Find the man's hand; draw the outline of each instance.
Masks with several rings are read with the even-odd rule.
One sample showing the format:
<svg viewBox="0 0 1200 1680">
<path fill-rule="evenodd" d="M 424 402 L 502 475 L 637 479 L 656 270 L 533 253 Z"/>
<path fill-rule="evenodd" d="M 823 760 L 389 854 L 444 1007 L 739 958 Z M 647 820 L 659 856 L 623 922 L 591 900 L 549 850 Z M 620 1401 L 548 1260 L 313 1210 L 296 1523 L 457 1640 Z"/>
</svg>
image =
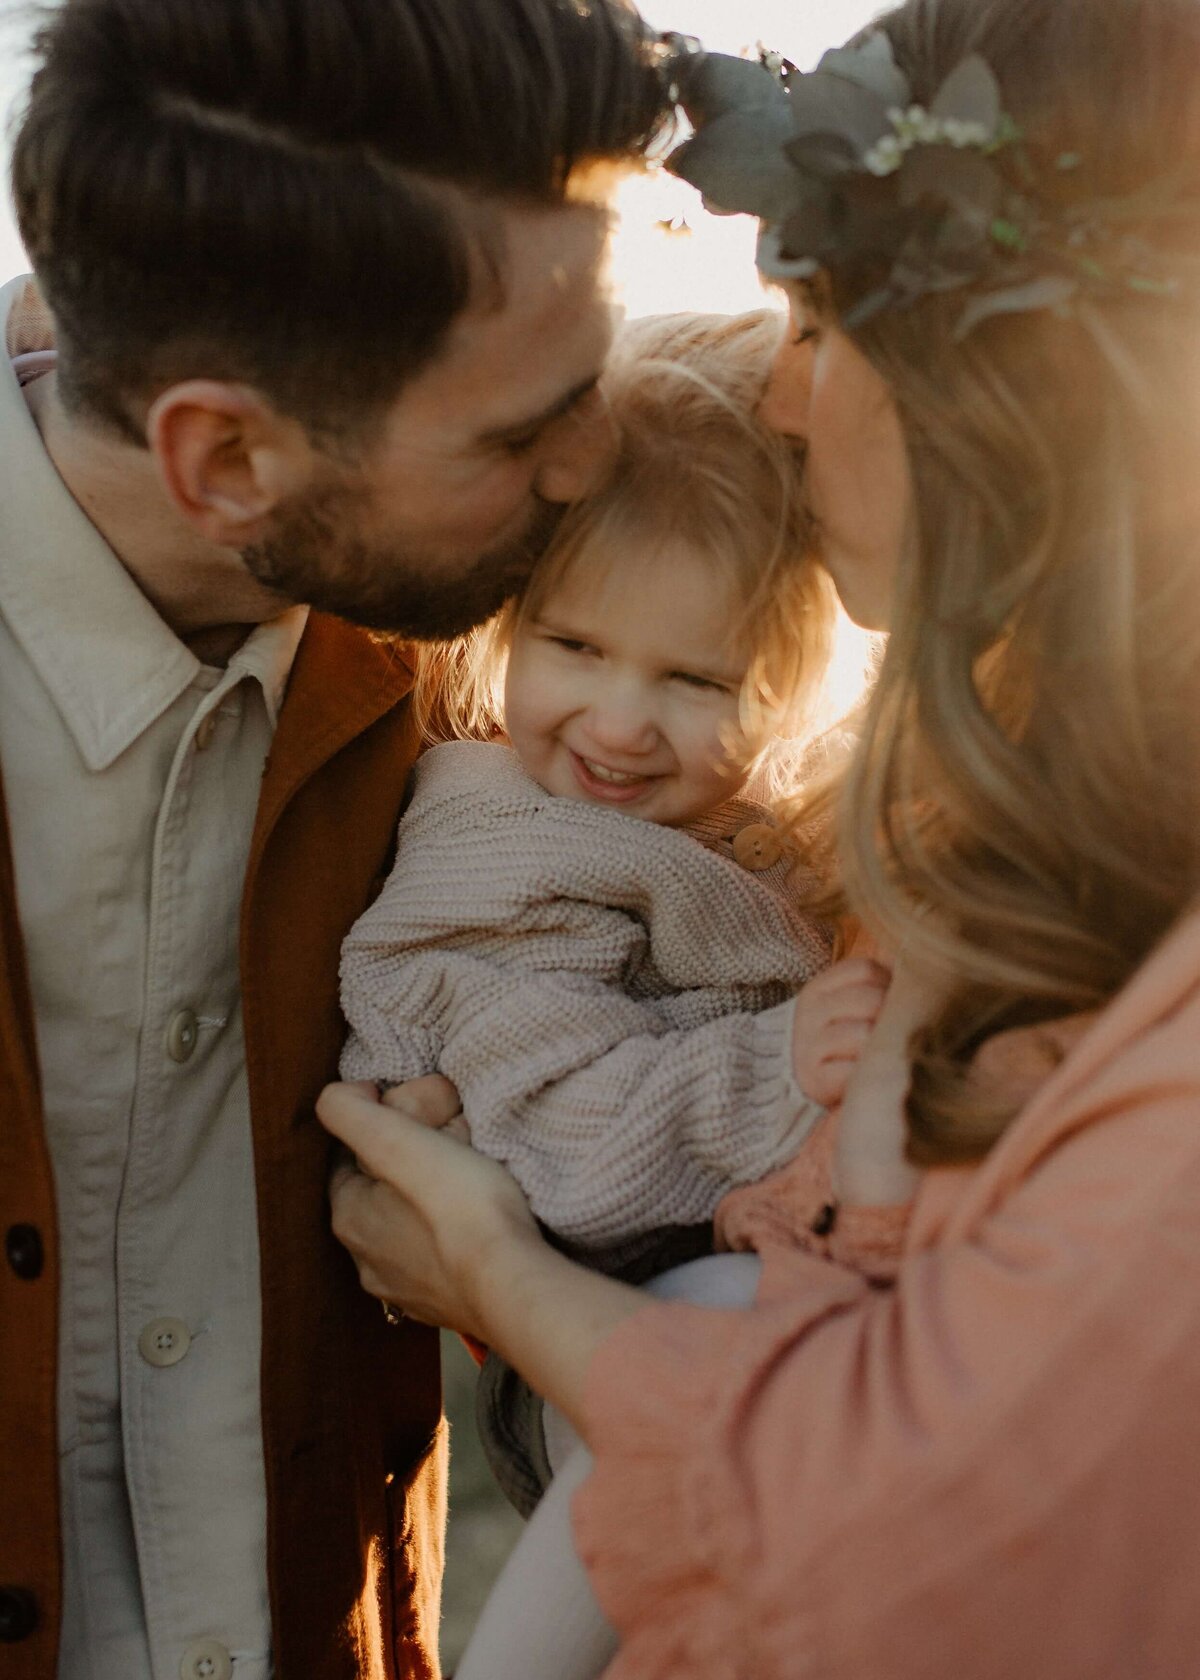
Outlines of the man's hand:
<svg viewBox="0 0 1200 1680">
<path fill-rule="evenodd" d="M 841 1100 L 851 1074 L 883 1006 L 890 978 L 885 967 L 867 957 L 853 957 L 830 967 L 810 980 L 796 997 L 792 1039 L 792 1064 L 797 1083 L 809 1099 L 828 1107 Z"/>
</svg>

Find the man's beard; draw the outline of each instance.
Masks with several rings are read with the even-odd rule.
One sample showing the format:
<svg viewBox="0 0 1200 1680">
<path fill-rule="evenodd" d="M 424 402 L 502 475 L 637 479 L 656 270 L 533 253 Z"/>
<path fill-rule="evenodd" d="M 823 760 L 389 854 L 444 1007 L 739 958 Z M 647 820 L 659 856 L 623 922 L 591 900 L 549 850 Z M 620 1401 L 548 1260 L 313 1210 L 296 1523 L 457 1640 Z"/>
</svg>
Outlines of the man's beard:
<svg viewBox="0 0 1200 1680">
<path fill-rule="evenodd" d="M 459 635 L 493 616 L 506 601 L 522 592 L 534 568 L 548 546 L 562 514 L 558 506 L 538 500 L 526 529 L 517 537 L 491 549 L 454 571 L 442 560 L 422 556 L 419 551 L 366 543 L 358 532 L 364 493 L 339 485 L 283 505 L 264 541 L 241 550 L 241 557 L 255 579 L 294 602 L 306 604 L 371 629 L 399 634 L 417 640 L 444 640 Z"/>
</svg>

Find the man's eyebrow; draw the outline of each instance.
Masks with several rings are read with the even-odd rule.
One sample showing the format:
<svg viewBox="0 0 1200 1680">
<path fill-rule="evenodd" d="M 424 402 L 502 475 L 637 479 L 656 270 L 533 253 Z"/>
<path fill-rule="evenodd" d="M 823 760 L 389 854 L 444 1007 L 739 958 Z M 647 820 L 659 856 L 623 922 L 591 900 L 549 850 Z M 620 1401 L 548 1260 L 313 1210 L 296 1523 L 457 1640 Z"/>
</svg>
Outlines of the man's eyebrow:
<svg viewBox="0 0 1200 1680">
<path fill-rule="evenodd" d="M 582 381 L 538 412 L 481 433 L 478 438 L 479 443 L 485 445 L 503 443 L 513 438 L 536 432 L 567 412 L 596 388 L 599 378 L 598 373 Z"/>
</svg>

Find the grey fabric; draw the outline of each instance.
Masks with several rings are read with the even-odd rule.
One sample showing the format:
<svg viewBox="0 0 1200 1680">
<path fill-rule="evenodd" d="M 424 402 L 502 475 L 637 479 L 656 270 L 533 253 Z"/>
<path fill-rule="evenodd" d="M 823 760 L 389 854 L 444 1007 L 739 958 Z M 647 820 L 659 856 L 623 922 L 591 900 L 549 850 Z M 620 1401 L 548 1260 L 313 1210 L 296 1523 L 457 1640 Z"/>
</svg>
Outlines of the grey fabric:
<svg viewBox="0 0 1200 1680">
<path fill-rule="evenodd" d="M 501 1491 L 523 1517 L 529 1518 L 553 1477 L 542 1425 L 543 1401 L 513 1369 L 491 1351 L 482 1367 L 476 1393 L 476 1424 L 484 1454 Z M 642 1286 L 657 1276 L 712 1253 L 712 1228 L 708 1224 L 689 1227 L 670 1227 L 618 1245 L 602 1253 L 580 1251 L 558 1241 L 555 1245 L 569 1256 L 632 1285 Z"/>
</svg>

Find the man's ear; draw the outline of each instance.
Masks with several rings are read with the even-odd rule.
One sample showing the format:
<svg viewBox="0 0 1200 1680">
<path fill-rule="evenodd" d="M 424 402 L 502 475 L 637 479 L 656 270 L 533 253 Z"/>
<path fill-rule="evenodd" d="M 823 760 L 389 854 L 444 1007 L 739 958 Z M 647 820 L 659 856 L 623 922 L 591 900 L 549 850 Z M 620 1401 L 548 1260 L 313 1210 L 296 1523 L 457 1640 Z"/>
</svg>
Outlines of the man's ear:
<svg viewBox="0 0 1200 1680">
<path fill-rule="evenodd" d="M 312 480 L 318 457 L 301 423 L 282 415 L 253 387 L 198 378 L 169 387 L 152 403 L 147 416 L 147 442 L 158 463 L 166 491 L 179 512 L 204 537 L 217 545 L 239 549 L 258 539 L 265 522 L 282 501 L 304 490 Z"/>
</svg>

